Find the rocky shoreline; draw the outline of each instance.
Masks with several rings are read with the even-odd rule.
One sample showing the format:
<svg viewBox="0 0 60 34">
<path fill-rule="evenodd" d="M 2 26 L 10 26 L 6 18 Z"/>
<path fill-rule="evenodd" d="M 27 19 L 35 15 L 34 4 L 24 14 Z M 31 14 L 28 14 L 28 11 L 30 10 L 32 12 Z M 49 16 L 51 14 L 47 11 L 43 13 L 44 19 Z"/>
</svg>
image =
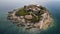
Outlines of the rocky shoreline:
<svg viewBox="0 0 60 34">
<path fill-rule="evenodd" d="M 24 10 L 26 12 L 26 14 L 25 13 L 24 14 L 20 12 L 21 14 L 20 15 L 19 14 L 18 15 L 16 14 L 20 9 L 14 9 L 13 11 L 10 12 L 8 12 L 8 16 L 7 19 L 11 20 L 13 23 L 16 23 L 18 27 L 19 26 L 19 27 L 25 27 L 27 29 L 37 28 L 37 29 L 45 29 L 48 28 L 52 22 L 53 19 L 51 17 L 49 13 L 46 8 L 43 7 L 39 5 L 28 5 L 28 6 L 24 6 Z M 23 11 L 23 10 L 22 11 Z M 22 14 L 22 15 L 21 15 Z"/>
</svg>

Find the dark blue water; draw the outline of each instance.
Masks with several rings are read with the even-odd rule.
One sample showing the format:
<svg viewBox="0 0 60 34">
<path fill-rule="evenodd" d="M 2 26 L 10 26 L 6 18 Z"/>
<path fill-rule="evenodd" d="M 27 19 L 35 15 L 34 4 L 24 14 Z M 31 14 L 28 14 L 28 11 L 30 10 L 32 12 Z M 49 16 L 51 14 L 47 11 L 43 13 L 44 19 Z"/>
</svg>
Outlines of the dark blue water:
<svg viewBox="0 0 60 34">
<path fill-rule="evenodd" d="M 33 0 L 26 1 L 28 0 L 24 1 L 26 0 L 19 0 L 21 1 L 17 0 L 14 1 L 10 0 L 12 1 L 5 0 L 7 1 L 2 0 L 4 1 L 0 1 L 0 34 L 60 34 L 60 1 L 48 1 L 44 2 L 39 0 L 36 1 L 36 0 L 31 1 Z M 23 6 L 27 4 L 33 4 L 31 3 L 35 4 L 35 3 L 40 5 L 40 4 L 44 6 L 48 9 L 55 21 L 56 25 L 57 26 L 53 26 L 55 27 L 49 29 L 49 30 L 41 32 L 43 33 L 37 32 L 29 33 L 25 31 L 22 31 L 22 28 L 20 28 L 13 24 L 13 23 L 6 19 L 8 12 L 14 9 L 14 8 L 18 8 Z"/>
</svg>

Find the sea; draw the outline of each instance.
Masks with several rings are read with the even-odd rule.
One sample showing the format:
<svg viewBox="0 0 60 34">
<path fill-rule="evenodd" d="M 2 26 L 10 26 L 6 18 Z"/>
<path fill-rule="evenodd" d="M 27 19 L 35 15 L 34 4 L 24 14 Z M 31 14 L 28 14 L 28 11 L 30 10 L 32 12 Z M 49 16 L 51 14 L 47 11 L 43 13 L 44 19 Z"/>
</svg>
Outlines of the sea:
<svg viewBox="0 0 60 34">
<path fill-rule="evenodd" d="M 54 1 L 56 0 L 49 0 L 51 1 L 45 0 L 0 0 L 0 34 L 60 34 L 60 1 L 58 0 Z M 9 20 L 7 18 L 8 12 L 12 11 L 14 9 L 20 8 L 24 6 L 25 5 L 30 5 L 31 4 L 36 4 L 41 5 L 47 8 L 52 16 L 53 20 L 54 18 L 54 23 L 55 23 L 54 27 L 53 27 L 41 32 L 39 31 L 32 32 L 31 30 L 31 32 L 25 31 L 24 32 L 23 28 L 18 27 Z"/>
</svg>

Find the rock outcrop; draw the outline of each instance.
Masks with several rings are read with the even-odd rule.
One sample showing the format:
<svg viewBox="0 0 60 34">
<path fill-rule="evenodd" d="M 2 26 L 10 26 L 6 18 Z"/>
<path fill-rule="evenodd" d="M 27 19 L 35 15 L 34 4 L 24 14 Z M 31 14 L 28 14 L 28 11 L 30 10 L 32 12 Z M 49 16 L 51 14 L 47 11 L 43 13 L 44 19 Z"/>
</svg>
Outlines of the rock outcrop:
<svg viewBox="0 0 60 34">
<path fill-rule="evenodd" d="M 48 28 L 50 24 L 51 24 L 53 19 L 51 17 L 48 11 L 46 8 L 39 5 L 28 5 L 28 6 L 24 6 L 23 10 L 19 11 L 20 9 L 17 9 L 13 11 L 8 13 L 8 17 L 7 18 L 18 25 L 17 26 L 23 27 L 24 26 L 27 29 L 37 28 L 37 29 L 45 29 Z M 21 15 L 21 12 L 23 14 L 23 12 L 25 12 L 24 15 Z M 16 15 L 16 14 L 18 14 Z M 19 12 L 20 12 L 20 13 Z M 19 13 L 19 14 L 18 13 Z M 20 15 L 19 14 L 20 14 Z M 17 16 L 18 15 L 18 16 Z"/>
</svg>

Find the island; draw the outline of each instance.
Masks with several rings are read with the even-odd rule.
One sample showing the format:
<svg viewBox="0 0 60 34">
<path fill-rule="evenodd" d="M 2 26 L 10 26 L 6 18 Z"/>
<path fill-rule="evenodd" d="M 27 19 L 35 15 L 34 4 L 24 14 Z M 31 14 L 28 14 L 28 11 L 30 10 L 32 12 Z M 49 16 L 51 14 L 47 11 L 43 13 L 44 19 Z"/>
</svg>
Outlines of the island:
<svg viewBox="0 0 60 34">
<path fill-rule="evenodd" d="M 26 5 L 23 7 L 18 9 L 14 9 L 13 11 L 8 12 L 8 14 L 7 19 L 12 21 L 14 25 L 14 23 L 16 23 L 18 27 L 26 27 L 24 28 L 28 30 L 29 29 L 35 28 L 40 29 L 46 29 L 52 24 L 53 20 L 48 10 L 44 7 L 40 5 L 35 5 L 31 4 L 33 5 Z"/>
</svg>

